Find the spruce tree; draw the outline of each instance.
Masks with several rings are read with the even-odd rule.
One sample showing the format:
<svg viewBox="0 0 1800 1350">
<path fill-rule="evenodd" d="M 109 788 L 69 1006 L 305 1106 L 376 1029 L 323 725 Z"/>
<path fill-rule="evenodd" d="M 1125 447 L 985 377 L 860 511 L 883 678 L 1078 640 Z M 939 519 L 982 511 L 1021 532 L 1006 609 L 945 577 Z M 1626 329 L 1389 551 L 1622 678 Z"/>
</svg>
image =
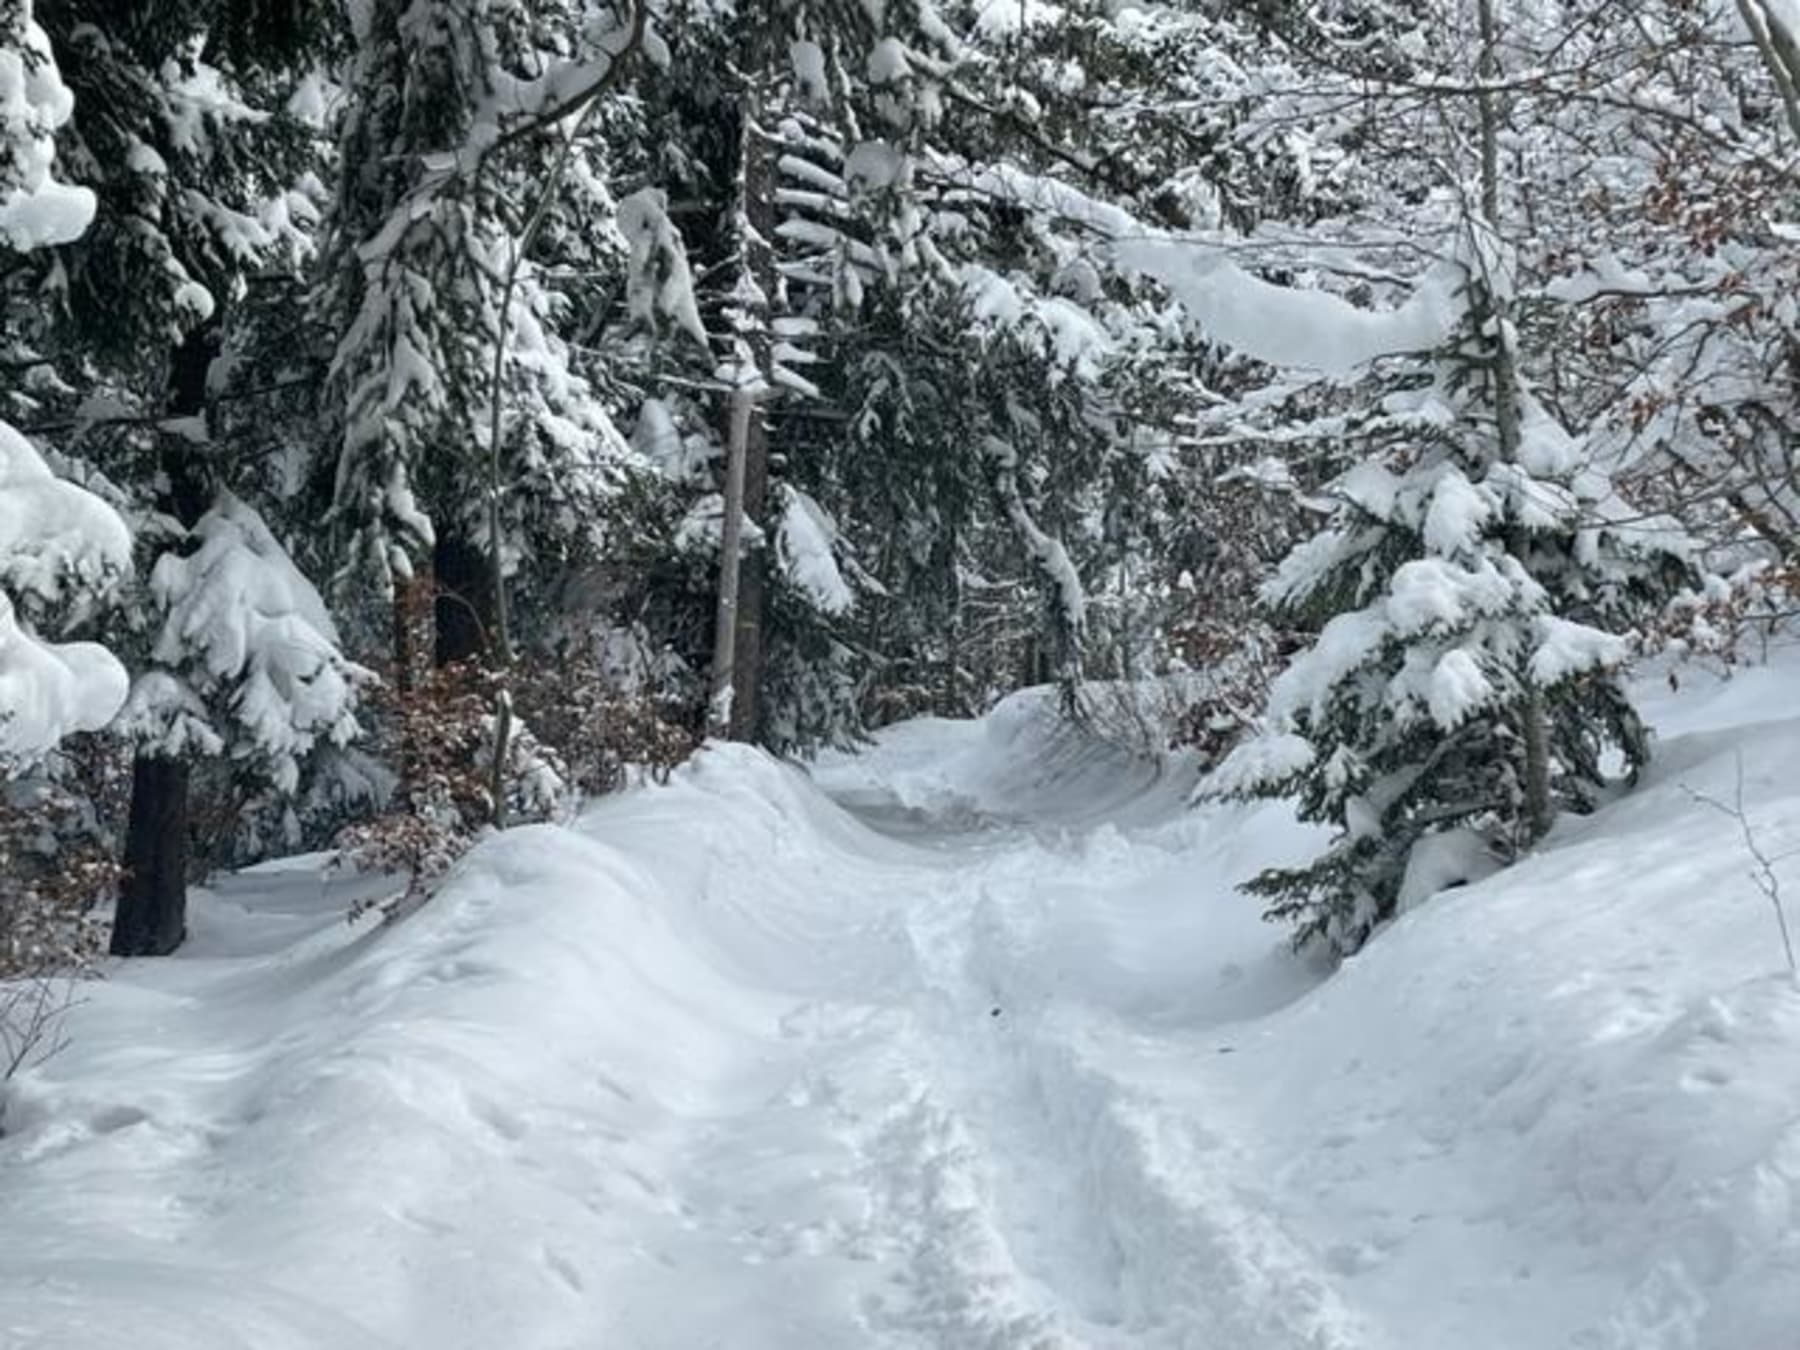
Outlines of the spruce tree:
<svg viewBox="0 0 1800 1350">
<path fill-rule="evenodd" d="M 1695 574 L 1685 538 L 1655 522 L 1633 522 L 1592 453 L 1545 408 L 1525 379 L 1515 315 L 1517 260 L 1505 242 L 1499 150 L 1503 116 L 1498 97 L 1500 26 L 1495 0 L 1477 5 L 1474 192 L 1463 195 L 1454 262 L 1430 284 L 1450 287 L 1454 321 L 1430 364 L 1380 400 L 1376 441 L 1335 487 L 1340 506 L 1330 528 L 1292 553 L 1264 594 L 1276 611 L 1323 621 L 1313 645 L 1274 683 L 1267 734 L 1234 752 L 1217 773 L 1211 791 L 1236 795 L 1299 795 L 1301 817 L 1330 824 L 1337 833 L 1325 854 L 1306 867 L 1269 870 L 1247 884 L 1304 944 L 1317 938 L 1339 953 L 1355 951 L 1399 906 L 1535 846 L 1562 809 L 1590 810 L 1604 786 L 1605 751 L 1616 750 L 1628 774 L 1645 763 L 1649 741 L 1621 682 L 1632 624 L 1652 617 Z"/>
</svg>

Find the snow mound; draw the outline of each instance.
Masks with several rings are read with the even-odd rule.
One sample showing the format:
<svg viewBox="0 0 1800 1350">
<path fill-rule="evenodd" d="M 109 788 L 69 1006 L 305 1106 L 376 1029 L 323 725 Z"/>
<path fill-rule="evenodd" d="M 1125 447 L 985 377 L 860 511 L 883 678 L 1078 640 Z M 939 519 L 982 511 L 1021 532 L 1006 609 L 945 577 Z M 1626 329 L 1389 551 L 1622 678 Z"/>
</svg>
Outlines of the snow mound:
<svg viewBox="0 0 1800 1350">
<path fill-rule="evenodd" d="M 1278 804 L 1178 807 L 1187 785 L 1054 718 L 1047 693 L 1020 695 L 980 722 L 911 722 L 806 774 L 739 746 L 708 749 L 668 784 L 611 798 L 573 826 L 517 829 L 480 847 L 432 905 L 393 928 L 349 927 L 344 908 L 380 881 L 324 881 L 319 858 L 229 877 L 196 901 L 191 943 L 176 959 L 118 965 L 71 1018 L 69 1051 L 13 1081 L 0 1101 L 0 1344 L 22 1347 L 534 1347 L 1172 1350 L 1202 1344 L 1246 1350 L 1786 1350 L 1800 1321 L 1800 994 L 1783 972 L 1770 909 L 1747 883 L 1738 826 L 1689 795 L 1732 796 L 1741 763 L 1750 823 L 1773 855 L 1800 845 L 1799 722 L 1772 721 L 1792 682 L 1752 671 L 1738 681 L 1658 699 L 1670 740 L 1650 781 L 1502 874 L 1425 897 L 1333 976 L 1293 955 L 1232 886 L 1261 867 L 1298 861 L 1320 841 Z"/>
<path fill-rule="evenodd" d="M 1800 1113 L 1800 991 L 1784 972 L 1772 913 L 1743 877 L 1746 859 L 1726 823 L 1696 808 L 1685 789 L 1727 795 L 1741 753 L 1753 818 L 1774 849 L 1800 844 L 1800 801 L 1786 768 L 1800 749 L 1800 723 L 1765 729 L 1754 743 L 1715 738 L 1673 747 L 1649 786 L 1595 818 L 1565 827 L 1545 852 L 1488 881 L 1444 894 L 1401 920 L 1312 996 L 1268 1020 L 1215 1077 L 1219 1097 L 1239 1097 L 1258 1144 L 1248 1166 L 1281 1174 L 1289 1212 L 1389 1330 L 1377 1344 L 1486 1346 L 1573 1345 L 1622 1349 L 1785 1346 L 1800 1322 Z"/>
<path fill-rule="evenodd" d="M 882 730 L 875 746 L 857 753 L 825 752 L 814 762 L 813 777 L 832 797 L 886 828 L 915 832 L 978 828 L 1001 821 L 1061 827 L 1121 820 L 1144 823 L 1168 818 L 1179 810 L 1199 776 L 1199 767 L 1183 757 L 1155 757 L 1115 742 L 1064 717 L 1056 688 L 1037 686 L 1007 696 L 983 718 L 972 720 L 919 718 Z"/>
</svg>

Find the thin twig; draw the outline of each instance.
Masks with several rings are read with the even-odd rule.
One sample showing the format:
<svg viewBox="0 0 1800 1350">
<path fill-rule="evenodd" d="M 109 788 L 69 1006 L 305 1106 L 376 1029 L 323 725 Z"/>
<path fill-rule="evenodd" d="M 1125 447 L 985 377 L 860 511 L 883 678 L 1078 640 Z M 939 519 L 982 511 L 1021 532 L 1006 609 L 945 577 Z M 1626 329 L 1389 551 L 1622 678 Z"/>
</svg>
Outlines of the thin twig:
<svg viewBox="0 0 1800 1350">
<path fill-rule="evenodd" d="M 1757 889 L 1771 904 L 1778 924 L 1790 976 L 1800 981 L 1800 964 L 1797 960 L 1783 902 L 1779 877 L 1775 869 L 1776 864 L 1800 852 L 1795 850 L 1771 857 L 1762 846 L 1744 808 L 1744 778 L 1742 751 L 1735 755 L 1735 788 L 1732 802 L 1728 803 L 1683 784 L 1683 789 L 1691 799 L 1715 810 L 1737 822 L 1744 846 L 1754 863 L 1747 873 Z"/>
</svg>

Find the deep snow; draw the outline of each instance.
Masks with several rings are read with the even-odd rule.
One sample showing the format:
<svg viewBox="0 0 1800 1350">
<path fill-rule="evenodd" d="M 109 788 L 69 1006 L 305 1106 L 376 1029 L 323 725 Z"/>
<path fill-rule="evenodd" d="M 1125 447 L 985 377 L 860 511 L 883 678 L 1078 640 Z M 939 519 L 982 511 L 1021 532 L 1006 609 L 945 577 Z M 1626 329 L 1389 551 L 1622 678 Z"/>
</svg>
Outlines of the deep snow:
<svg viewBox="0 0 1800 1350">
<path fill-rule="evenodd" d="M 1317 844 L 1280 806 L 1181 808 L 1192 779 L 1054 729 L 1038 696 L 1018 696 L 981 723 L 915 722 L 808 776 L 739 747 L 710 750 L 671 783 L 603 802 L 572 828 L 522 828 L 481 848 L 431 906 L 390 929 L 344 923 L 355 883 L 326 883 L 306 858 L 232 877 L 197 900 L 192 941 L 178 958 L 116 965 L 70 1021 L 70 1049 L 9 1087 L 0 1142 L 0 1347 L 27 1348 L 402 1347 L 798 1350 L 803 1347 L 1200 1347 L 1217 1350 L 1793 1350 L 1800 1345 L 1800 1002 L 1732 821 L 1692 801 L 1687 788 L 1730 797 L 1740 757 L 1754 829 L 1772 854 L 1800 846 L 1793 674 L 1756 670 L 1654 701 L 1667 740 L 1648 782 L 1503 875 L 1429 900 L 1334 975 L 1293 956 L 1232 884 Z"/>
</svg>

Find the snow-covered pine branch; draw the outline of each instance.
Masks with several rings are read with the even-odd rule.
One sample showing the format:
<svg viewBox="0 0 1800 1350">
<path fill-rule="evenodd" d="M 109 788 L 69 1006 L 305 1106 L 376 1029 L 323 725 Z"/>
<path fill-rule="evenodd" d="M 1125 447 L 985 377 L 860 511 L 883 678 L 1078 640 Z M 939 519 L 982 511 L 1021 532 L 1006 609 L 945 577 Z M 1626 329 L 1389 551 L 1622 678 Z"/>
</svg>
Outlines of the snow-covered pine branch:
<svg viewBox="0 0 1800 1350">
<path fill-rule="evenodd" d="M 37 625 L 60 615 L 79 615 L 130 570 L 130 535 L 120 516 L 92 493 L 56 478 L 33 445 L 11 426 L 0 421 L 0 771 L 9 771 L 42 757 L 70 733 L 103 727 L 124 702 L 125 670 L 106 648 L 92 642 L 57 644 L 38 636 Z M 28 0 L 10 0 L 0 23 L 0 236 L 16 252 L 69 242 L 86 230 L 96 206 L 92 192 L 59 182 L 53 175 L 54 134 L 74 108 Z"/>
<path fill-rule="evenodd" d="M 163 616 L 152 650 L 154 665 L 135 682 L 121 726 L 148 752 L 172 758 L 198 753 L 219 754 L 257 767 L 282 794 L 298 789 L 302 760 L 321 742 L 342 746 L 358 733 L 355 711 L 359 688 L 372 677 L 346 658 L 324 602 L 251 506 L 224 492 L 190 533 L 190 551 L 164 553 L 150 575 L 149 590 Z"/>
</svg>

